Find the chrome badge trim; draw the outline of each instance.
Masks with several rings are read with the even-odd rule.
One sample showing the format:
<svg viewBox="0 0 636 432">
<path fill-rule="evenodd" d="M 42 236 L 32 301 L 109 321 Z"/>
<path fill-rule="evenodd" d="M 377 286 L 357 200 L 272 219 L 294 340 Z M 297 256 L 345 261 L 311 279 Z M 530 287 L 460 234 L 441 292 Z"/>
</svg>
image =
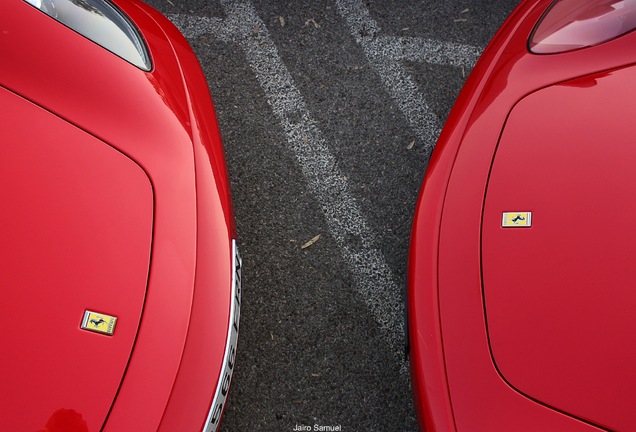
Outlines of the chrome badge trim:
<svg viewBox="0 0 636 432">
<path fill-rule="evenodd" d="M 234 271 L 232 277 L 232 300 L 230 314 L 231 322 L 229 327 L 222 370 L 220 374 L 216 391 L 211 406 L 209 414 L 206 420 L 203 432 L 216 432 L 218 428 L 227 398 L 235 363 L 236 352 L 238 337 L 240 314 L 241 292 L 241 283 L 242 261 L 235 240 L 232 240 L 233 264 Z"/>
<path fill-rule="evenodd" d="M 532 212 L 504 212 L 502 216 L 502 228 L 511 228 L 532 227 Z"/>
<path fill-rule="evenodd" d="M 113 335 L 115 327 L 117 321 L 117 317 L 86 310 L 81 325 L 81 329 L 111 336 Z"/>
</svg>

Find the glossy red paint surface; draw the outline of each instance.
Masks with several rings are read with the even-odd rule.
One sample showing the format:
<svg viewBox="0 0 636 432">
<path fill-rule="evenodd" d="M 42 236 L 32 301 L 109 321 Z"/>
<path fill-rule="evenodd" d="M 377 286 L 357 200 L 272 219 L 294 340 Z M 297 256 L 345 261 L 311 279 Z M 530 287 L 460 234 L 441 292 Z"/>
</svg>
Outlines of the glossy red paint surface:
<svg viewBox="0 0 636 432">
<path fill-rule="evenodd" d="M 636 92 L 632 84 L 636 79 L 636 68 L 632 66 L 567 82 L 539 90 L 518 102 L 507 121 L 496 155 L 489 184 L 484 212 L 482 249 L 484 287 L 489 334 L 494 358 L 503 377 L 518 390 L 541 402 L 613 430 L 627 431 L 636 429 L 632 408 L 635 398 L 636 328 L 636 296 L 633 289 L 636 272 L 632 256 L 636 242 L 636 232 L 629 227 L 628 219 L 636 198 L 636 148 L 633 144 L 634 126 L 632 116 L 636 109 Z M 501 229 L 501 212 L 512 208 L 532 208 L 533 222 L 531 229 Z M 528 127 L 528 118 L 532 118 L 532 127 Z"/>
<path fill-rule="evenodd" d="M 147 283 L 151 244 L 153 202 L 151 185 L 144 172 L 133 162 L 111 147 L 7 90 L 0 89 L 0 104 L 4 109 L 0 124 L 5 145 L 0 147 L 0 201 L 6 206 L 0 217 L 2 237 L 0 284 L 3 288 L 4 307 L 0 319 L 5 355 L 0 356 L 2 428 L 8 430 L 38 430 L 58 408 L 71 407 L 81 414 L 90 430 L 97 430 L 103 424 L 119 385 L 119 378 L 124 373 L 137 332 Z M 112 337 L 80 330 L 80 323 L 87 308 L 120 317 Z"/>
<path fill-rule="evenodd" d="M 525 96 L 559 83 L 616 69 L 632 63 L 633 57 L 629 49 L 636 41 L 630 34 L 594 47 L 557 55 L 532 55 L 527 50 L 528 36 L 550 1 L 528 1 L 521 4 L 501 29 L 475 68 L 452 112 L 431 159 L 416 212 L 411 242 L 408 301 L 413 386 L 419 416 L 427 431 L 535 431 L 539 430 L 578 431 L 599 430 L 599 423 L 610 424 L 593 412 L 582 413 L 589 404 L 587 393 L 545 388 L 548 380 L 533 382 L 533 394 L 527 395 L 506 381 L 512 372 L 519 383 L 532 382 L 532 374 L 524 374 L 535 367 L 532 358 L 510 357 L 508 341 L 517 340 L 513 347 L 519 347 L 534 329 L 533 343 L 542 344 L 541 334 L 550 331 L 548 327 L 526 329 L 526 335 L 520 335 L 517 328 L 497 324 L 492 356 L 490 341 L 494 323 L 485 317 L 494 306 L 509 318 L 507 299 L 489 296 L 489 286 L 483 286 L 486 268 L 498 269 L 506 264 L 508 256 L 502 249 L 505 245 L 492 243 L 499 252 L 493 260 L 482 263 L 482 253 L 486 254 L 488 230 L 482 233 L 482 223 L 492 230 L 500 230 L 500 212 L 497 228 L 490 228 L 494 215 L 484 208 L 493 160 L 510 112 Z M 561 163 L 558 172 L 550 172 L 551 180 L 577 172 L 572 163 Z M 525 134 L 535 127 L 535 117 L 526 112 L 519 122 Z M 494 170 L 507 169 L 514 173 L 514 165 L 495 162 Z M 537 177 L 543 172 L 528 162 L 525 170 Z M 599 164 L 594 169 L 597 174 L 612 170 L 610 164 Z M 499 352 L 503 349 L 507 368 L 499 370 Z M 536 257 L 547 254 L 542 248 L 523 252 Z M 549 143 L 541 143 L 543 159 L 549 159 Z M 589 359 L 578 358 L 570 363 L 572 370 Z M 575 309 L 582 300 L 572 293 L 570 300 Z M 534 399 L 555 395 L 561 398 L 558 402 Z M 630 393 L 621 393 L 617 397 L 634 400 Z M 611 116 L 603 110 L 598 109 L 597 116 Z M 592 369 L 592 359 L 581 370 Z M 537 277 L 549 277 L 536 268 Z M 515 149 L 522 143 L 514 142 L 509 147 Z M 599 256 L 600 263 L 612 258 Z M 562 292 L 562 305 L 568 300 Z M 623 331 L 621 341 L 629 338 Z M 580 343 L 586 335 L 577 335 Z M 507 211 L 524 211 L 521 207 Z M 579 84 L 593 82 L 582 79 Z M 506 199 L 515 199 L 508 193 Z"/>
<path fill-rule="evenodd" d="M 236 236 L 222 147 L 206 82 L 186 41 L 167 20 L 143 4 L 128 0 L 115 2 L 139 28 L 148 46 L 154 65 L 152 72 L 144 72 L 51 19 L 23 1 L 0 2 L 0 50 L 3 54 L 3 65 L 0 69 L 0 86 L 40 106 L 61 123 L 74 125 L 77 130 L 135 164 L 148 181 L 152 192 L 152 249 L 145 270 L 148 281 L 141 306 L 137 304 L 138 329 L 131 356 L 124 365 L 125 371 L 110 371 L 83 364 L 83 373 L 101 374 L 100 379 L 113 384 L 117 398 L 108 409 L 104 430 L 156 431 L 160 426 L 169 431 L 175 423 L 184 430 L 202 430 L 218 380 L 229 322 L 231 269 L 231 239 Z M 41 412 L 55 413 L 70 409 L 85 419 L 98 417 L 97 409 L 63 404 L 64 397 L 53 397 L 42 402 Z M 55 390 L 71 398 L 80 378 L 67 376 L 68 384 Z M 71 165 L 85 165 L 86 160 L 73 153 L 67 155 Z M 14 372 L 29 386 L 29 372 L 25 368 Z M 119 317 L 123 334 L 130 317 L 125 313 Z M 29 173 L 35 181 L 45 181 L 35 169 Z M 123 169 L 115 167 L 111 177 L 123 176 Z M 73 325 L 78 328 L 81 317 L 73 315 Z M 78 220 L 79 225 L 91 226 L 88 221 Z M 129 276 L 128 270 L 120 269 L 122 275 Z M 69 342 L 61 341 L 60 350 Z M 125 178 L 112 183 L 126 183 Z"/>
</svg>

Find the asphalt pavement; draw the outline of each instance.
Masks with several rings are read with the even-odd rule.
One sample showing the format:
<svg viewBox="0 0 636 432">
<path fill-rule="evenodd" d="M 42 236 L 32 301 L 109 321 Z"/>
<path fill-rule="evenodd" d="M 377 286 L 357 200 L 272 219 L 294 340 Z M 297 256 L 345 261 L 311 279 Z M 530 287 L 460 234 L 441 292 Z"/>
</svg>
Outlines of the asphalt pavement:
<svg viewBox="0 0 636 432">
<path fill-rule="evenodd" d="M 415 203 L 430 151 L 462 85 L 482 50 L 517 3 L 513 1 L 459 0 L 433 1 L 399 0 L 148 0 L 184 32 L 201 62 L 213 96 L 227 156 L 243 264 L 243 297 L 237 366 L 222 428 L 224 432 L 318 430 L 397 432 L 417 430 L 407 363 L 403 353 L 403 298 L 410 227 Z"/>
</svg>

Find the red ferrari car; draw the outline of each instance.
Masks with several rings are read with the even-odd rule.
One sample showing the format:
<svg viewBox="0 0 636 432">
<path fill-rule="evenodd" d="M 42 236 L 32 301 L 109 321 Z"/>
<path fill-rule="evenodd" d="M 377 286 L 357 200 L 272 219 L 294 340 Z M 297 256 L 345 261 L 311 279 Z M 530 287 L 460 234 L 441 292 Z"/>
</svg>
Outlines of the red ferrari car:
<svg viewBox="0 0 636 432">
<path fill-rule="evenodd" d="M 1 0 L 0 5 L 0 130 L 3 138 L 0 147 L 0 267 L 0 287 L 2 291 L 0 378 L 0 431 L 216 431 L 225 403 L 235 360 L 240 303 L 240 260 L 235 243 L 235 229 L 222 147 L 206 80 L 188 43 L 167 19 L 137 0 Z"/>
<path fill-rule="evenodd" d="M 635 431 L 636 423 L 633 407 L 636 402 L 636 229 L 630 224 L 636 201 L 636 52 L 636 2 L 628 0 L 528 0 L 519 5 L 496 35 L 472 73 L 449 118 L 430 161 L 415 215 L 409 259 L 408 311 L 413 388 L 420 424 L 427 432 L 566 431 Z"/>
</svg>

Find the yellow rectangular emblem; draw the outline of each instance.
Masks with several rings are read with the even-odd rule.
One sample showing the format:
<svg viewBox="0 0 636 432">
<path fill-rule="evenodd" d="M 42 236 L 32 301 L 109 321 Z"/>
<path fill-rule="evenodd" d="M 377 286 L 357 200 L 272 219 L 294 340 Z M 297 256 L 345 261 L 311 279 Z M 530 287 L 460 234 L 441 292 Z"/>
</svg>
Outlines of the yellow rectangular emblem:
<svg viewBox="0 0 636 432">
<path fill-rule="evenodd" d="M 86 310 L 84 316 L 81 326 L 82 329 L 99 333 L 109 335 L 113 335 L 116 322 L 117 322 L 117 317 L 90 311 Z"/>
<path fill-rule="evenodd" d="M 506 228 L 511 227 L 531 227 L 532 223 L 532 212 L 504 212 L 502 219 L 502 227 Z"/>
</svg>

